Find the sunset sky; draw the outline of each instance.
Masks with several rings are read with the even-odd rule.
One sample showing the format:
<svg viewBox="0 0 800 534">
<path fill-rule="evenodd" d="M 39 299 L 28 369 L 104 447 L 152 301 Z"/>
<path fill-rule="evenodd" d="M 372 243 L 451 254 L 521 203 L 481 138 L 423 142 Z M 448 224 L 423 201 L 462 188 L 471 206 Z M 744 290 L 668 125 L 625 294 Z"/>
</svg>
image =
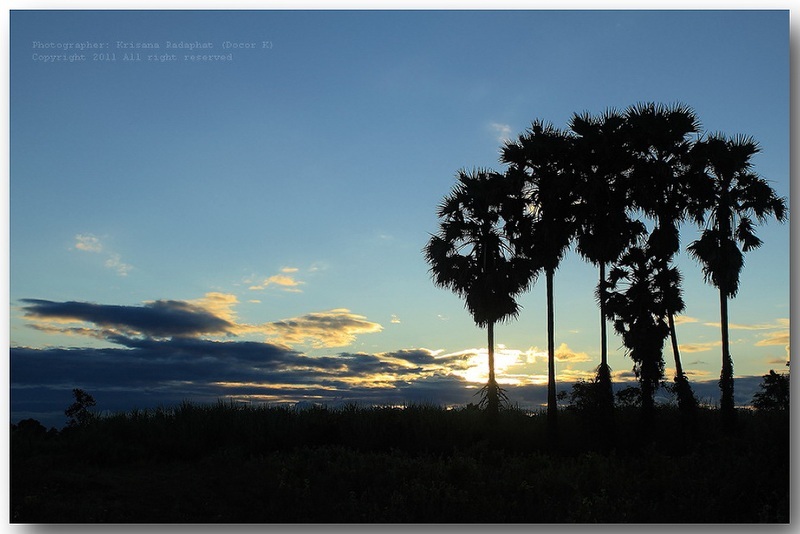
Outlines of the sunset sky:
<svg viewBox="0 0 800 534">
<path fill-rule="evenodd" d="M 436 208 L 460 168 L 487 167 L 501 170 L 499 148 L 539 118 L 564 128 L 573 112 L 597 113 L 642 102 L 683 103 L 695 109 L 705 132 L 752 135 L 762 146 L 754 167 L 789 202 L 789 14 L 779 11 L 12 11 L 10 71 L 10 377 L 12 422 L 29 416 L 60 428 L 75 386 L 94 395 L 99 410 L 123 410 L 221 398 L 247 401 L 399 404 L 419 401 L 451 406 L 476 401 L 475 392 L 486 381 L 486 332 L 476 327 L 459 297 L 432 284 L 421 250 L 437 225 Z M 737 403 L 748 403 L 763 373 L 785 369 L 789 348 L 789 225 L 771 222 L 757 230 L 765 245 L 746 256 L 739 294 L 729 305 Z M 593 295 L 598 271 L 571 251 L 555 277 L 557 369 L 560 391 L 579 378 L 590 378 L 599 362 L 599 314 Z M 512 403 L 534 409 L 545 401 L 546 351 L 544 277 L 520 301 L 524 308 L 517 321 L 497 326 L 498 376 Z M 677 329 L 684 365 L 701 401 L 716 402 L 721 359 L 718 294 L 684 250 L 677 261 L 684 275 L 686 310 Z M 617 383 L 634 379 L 619 337 L 609 337 L 610 362 Z M 699 235 L 688 224 L 682 231 L 683 248 Z M 672 352 L 664 349 L 668 381 L 674 376 Z M 107 47 L 64 50 L 62 43 Z"/>
</svg>

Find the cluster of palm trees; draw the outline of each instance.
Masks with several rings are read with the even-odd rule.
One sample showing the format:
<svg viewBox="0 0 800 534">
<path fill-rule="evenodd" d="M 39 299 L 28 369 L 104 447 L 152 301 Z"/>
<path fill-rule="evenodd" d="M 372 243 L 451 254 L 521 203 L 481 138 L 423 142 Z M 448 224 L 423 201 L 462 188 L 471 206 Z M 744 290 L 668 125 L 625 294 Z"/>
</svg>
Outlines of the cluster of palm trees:
<svg viewBox="0 0 800 534">
<path fill-rule="evenodd" d="M 722 335 L 721 414 L 728 427 L 734 421 L 733 364 L 728 345 L 727 300 L 736 296 L 744 253 L 761 245 L 753 227 L 771 217 L 783 222 L 788 212 L 784 201 L 752 168 L 752 158 L 760 149 L 751 137 L 701 134 L 699 120 L 689 106 L 640 103 L 621 112 L 612 109 L 598 115 L 574 114 L 565 130 L 536 119 L 525 132 L 502 146 L 500 160 L 506 167 L 503 173 L 488 169 L 460 170 L 454 188 L 438 207 L 439 231 L 431 237 L 423 251 L 435 284 L 459 294 L 479 327 L 488 327 L 489 379 L 484 393 L 488 412 L 496 415 L 502 395 L 494 374 L 494 324 L 515 318 L 521 310 L 516 300 L 543 272 L 546 280 L 548 365 L 547 423 L 551 430 L 557 429 L 553 287 L 555 273 L 570 246 L 600 270 L 595 296 L 600 308 L 601 358 L 594 381 L 602 414 L 612 415 L 614 400 L 607 354 L 607 320 L 620 336 L 640 382 L 643 415 L 653 414 L 655 392 L 664 377 L 663 345 L 670 337 L 676 366 L 675 387 L 681 412 L 691 413 L 696 403 L 680 361 L 674 316 L 684 310 L 680 273 L 672 261 L 680 249 L 680 225 L 691 220 L 703 230 L 699 238 L 688 246 L 689 255 L 700 262 L 706 280 L 719 290 Z"/>
</svg>

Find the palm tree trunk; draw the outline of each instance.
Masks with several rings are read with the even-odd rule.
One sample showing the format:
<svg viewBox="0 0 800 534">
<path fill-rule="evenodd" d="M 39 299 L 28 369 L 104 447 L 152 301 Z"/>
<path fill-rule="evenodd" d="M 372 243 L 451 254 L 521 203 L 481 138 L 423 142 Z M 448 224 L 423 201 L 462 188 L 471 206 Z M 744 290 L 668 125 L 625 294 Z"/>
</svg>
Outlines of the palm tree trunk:
<svg viewBox="0 0 800 534">
<path fill-rule="evenodd" d="M 557 430 L 557 403 L 556 388 L 555 365 L 554 330 L 554 310 L 553 283 L 554 273 L 552 269 L 546 269 L 547 317 L 548 355 L 548 373 L 547 414 L 548 430 L 553 437 Z"/>
<path fill-rule="evenodd" d="M 720 379 L 721 399 L 720 405 L 723 425 L 727 430 L 731 430 L 735 418 L 733 364 L 729 348 L 728 317 L 727 295 L 724 287 L 720 287 L 720 306 L 721 326 L 722 348 L 722 367 Z"/>
<path fill-rule="evenodd" d="M 600 263 L 600 296 L 599 300 L 601 319 L 601 364 L 604 368 L 608 368 L 607 357 L 607 324 L 605 310 L 605 292 L 604 288 L 605 280 L 605 263 Z"/>
<path fill-rule="evenodd" d="M 683 376 L 683 372 L 682 365 L 679 352 L 679 348 L 677 340 L 674 320 L 674 316 L 672 312 L 668 312 L 668 323 L 672 347 L 676 369 L 676 376 Z"/>
<path fill-rule="evenodd" d="M 686 376 L 683 371 L 677 339 L 673 313 L 668 311 L 668 322 L 672 347 L 676 369 L 675 383 L 679 409 L 685 415 L 692 416 L 697 404 L 693 392 Z"/>
<path fill-rule="evenodd" d="M 487 386 L 487 410 L 491 418 L 495 417 L 499 412 L 499 399 L 498 386 L 495 379 L 494 344 L 494 322 L 490 321 L 488 325 L 488 349 L 489 371 L 489 380 Z"/>
<path fill-rule="evenodd" d="M 607 347 L 607 334 L 605 278 L 605 263 L 600 263 L 600 289 L 599 300 L 601 320 L 601 363 L 598 369 L 597 379 L 599 383 L 601 399 L 606 403 L 605 407 L 609 412 L 613 410 L 613 391 L 611 381 L 610 368 L 608 364 Z"/>
</svg>

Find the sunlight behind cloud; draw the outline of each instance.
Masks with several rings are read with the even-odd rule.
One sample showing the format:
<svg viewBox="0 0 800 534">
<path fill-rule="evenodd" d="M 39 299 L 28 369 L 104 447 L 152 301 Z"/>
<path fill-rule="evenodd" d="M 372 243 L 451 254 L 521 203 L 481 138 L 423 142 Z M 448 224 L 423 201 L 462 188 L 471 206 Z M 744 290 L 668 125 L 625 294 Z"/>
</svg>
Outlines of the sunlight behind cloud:
<svg viewBox="0 0 800 534">
<path fill-rule="evenodd" d="M 204 309 L 218 317 L 234 324 L 237 317 L 236 313 L 232 308 L 240 302 L 235 295 L 218 292 L 208 292 L 204 297 L 188 301 L 189 303 Z"/>
<path fill-rule="evenodd" d="M 495 372 L 497 383 L 509 385 L 534 384 L 539 383 L 539 375 L 531 372 L 531 368 L 536 360 L 547 356 L 534 348 L 525 351 L 514 349 L 509 349 L 499 344 L 494 353 L 495 361 Z M 449 358 L 460 358 L 464 360 L 464 368 L 453 370 L 453 374 L 463 378 L 468 382 L 482 384 L 488 382 L 488 348 L 473 348 L 451 353 L 443 356 Z"/>
</svg>

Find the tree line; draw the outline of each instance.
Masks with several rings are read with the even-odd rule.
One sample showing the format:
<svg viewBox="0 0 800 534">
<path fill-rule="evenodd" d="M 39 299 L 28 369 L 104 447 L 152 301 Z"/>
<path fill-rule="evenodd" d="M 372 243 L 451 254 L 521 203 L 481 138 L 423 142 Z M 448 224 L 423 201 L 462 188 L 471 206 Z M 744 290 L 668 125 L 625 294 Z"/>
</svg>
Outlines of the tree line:
<svg viewBox="0 0 800 534">
<path fill-rule="evenodd" d="M 718 289 L 721 330 L 720 411 L 724 427 L 732 429 L 735 419 L 733 366 L 728 337 L 728 301 L 737 295 L 744 254 L 762 245 L 754 227 L 773 218 L 781 223 L 788 217 L 786 203 L 753 168 L 752 158 L 761 149 L 751 136 L 704 133 L 693 109 L 683 104 L 640 103 L 621 111 L 610 109 L 600 114 L 574 113 L 564 130 L 539 119 L 515 139 L 506 141 L 501 148 L 502 172 L 486 168 L 458 170 L 456 184 L 438 207 L 439 227 L 422 250 L 435 284 L 458 293 L 479 328 L 487 327 L 489 376 L 482 401 L 491 417 L 497 414 L 504 396 L 496 380 L 494 368 L 494 324 L 515 319 L 521 310 L 517 300 L 544 273 L 546 287 L 548 376 L 546 421 L 553 435 L 557 428 L 554 291 L 554 275 L 570 247 L 599 270 L 595 294 L 600 314 L 600 362 L 591 385 L 601 419 L 612 424 L 614 400 L 607 351 L 607 321 L 621 338 L 641 388 L 643 422 L 653 421 L 654 395 L 664 376 L 664 345 L 669 338 L 675 364 L 674 388 L 681 413 L 691 418 L 697 403 L 681 363 L 674 318 L 684 310 L 681 273 L 673 261 L 680 248 L 680 228 L 685 223 L 695 223 L 701 230 L 700 237 L 687 246 L 688 255 L 700 263 L 706 281 Z"/>
</svg>

